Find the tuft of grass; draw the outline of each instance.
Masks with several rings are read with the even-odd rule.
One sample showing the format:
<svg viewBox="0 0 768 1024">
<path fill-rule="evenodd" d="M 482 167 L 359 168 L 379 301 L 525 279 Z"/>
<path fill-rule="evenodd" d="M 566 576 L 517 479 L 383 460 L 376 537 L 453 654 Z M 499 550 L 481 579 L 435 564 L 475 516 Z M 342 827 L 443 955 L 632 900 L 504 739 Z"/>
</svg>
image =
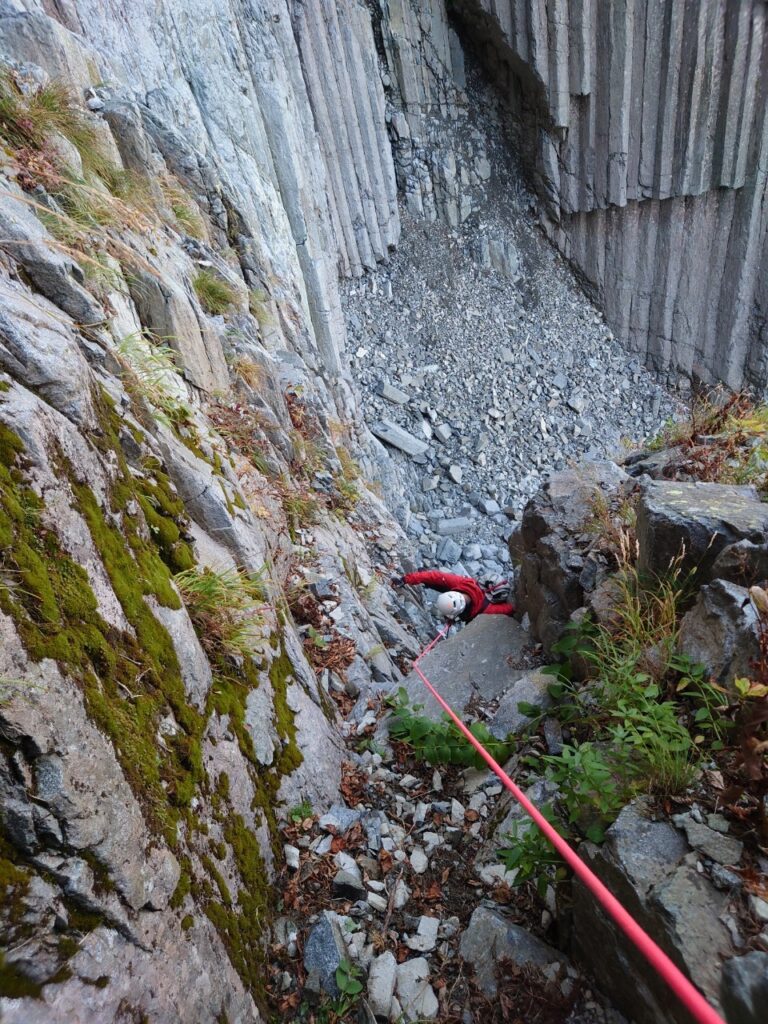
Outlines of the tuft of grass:
<svg viewBox="0 0 768 1024">
<path fill-rule="evenodd" d="M 219 402 L 208 406 L 208 417 L 219 433 L 229 445 L 238 449 L 262 475 L 269 477 L 275 475 L 267 457 L 268 443 L 264 433 L 270 428 L 269 421 L 248 404 Z"/>
<path fill-rule="evenodd" d="M 229 310 L 236 298 L 234 290 L 219 276 L 208 269 L 201 268 L 192 280 L 193 287 L 201 304 L 206 312 L 213 315 L 222 314 Z"/>
<path fill-rule="evenodd" d="M 204 568 L 191 568 L 175 575 L 174 579 L 196 628 L 202 644 L 208 653 L 214 656 L 242 657 L 251 654 L 258 639 L 258 629 L 263 624 L 262 611 L 267 597 L 262 575 L 254 575 L 241 568 L 218 569 Z"/>
<path fill-rule="evenodd" d="M 207 236 L 206 225 L 196 202 L 174 177 L 167 175 L 161 180 L 160 186 L 166 203 L 173 215 L 178 226 L 189 236 L 198 240 L 204 240 Z"/>
<path fill-rule="evenodd" d="M 316 496 L 307 491 L 297 489 L 285 483 L 281 489 L 281 500 L 282 506 L 288 520 L 290 537 L 294 540 L 299 529 L 305 528 L 316 523 L 324 506 Z"/>
<path fill-rule="evenodd" d="M 263 389 L 266 378 L 266 372 L 263 366 L 247 356 L 239 355 L 232 361 L 231 366 L 233 372 L 246 384 L 255 391 L 259 391 Z"/>
<path fill-rule="evenodd" d="M 275 326 L 275 317 L 269 303 L 269 296 L 265 290 L 260 288 L 252 288 L 249 292 L 249 310 L 256 319 L 261 327 Z"/>
<path fill-rule="evenodd" d="M 596 534 L 599 540 L 601 548 L 613 557 L 619 566 L 631 565 L 637 558 L 636 520 L 637 498 L 621 496 L 609 502 L 601 491 L 596 490 L 592 497 L 590 515 L 584 525 L 585 531 Z"/>
<path fill-rule="evenodd" d="M 117 351 L 126 373 L 125 378 L 126 387 L 134 396 L 143 398 L 153 409 L 158 418 L 169 424 L 180 424 L 190 420 L 191 414 L 189 407 L 180 396 L 174 382 L 182 383 L 178 377 L 174 353 L 166 343 L 157 344 L 151 336 L 142 331 L 125 336 L 117 345 Z"/>
</svg>

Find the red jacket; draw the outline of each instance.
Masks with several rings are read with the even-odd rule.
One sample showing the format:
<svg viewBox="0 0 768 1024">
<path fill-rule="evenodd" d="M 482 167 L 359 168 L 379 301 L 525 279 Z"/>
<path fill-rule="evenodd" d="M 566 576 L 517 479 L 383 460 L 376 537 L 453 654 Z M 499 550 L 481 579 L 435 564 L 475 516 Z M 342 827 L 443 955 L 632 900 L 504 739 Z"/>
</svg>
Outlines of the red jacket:
<svg viewBox="0 0 768 1024">
<path fill-rule="evenodd" d="M 467 607 L 460 617 L 464 621 L 470 621 L 479 614 L 493 614 L 512 615 L 516 609 L 511 602 L 491 603 L 482 587 L 472 578 L 435 570 L 424 570 L 406 574 L 403 578 L 406 585 L 424 585 L 439 592 L 456 591 L 466 596 L 468 600 Z"/>
</svg>

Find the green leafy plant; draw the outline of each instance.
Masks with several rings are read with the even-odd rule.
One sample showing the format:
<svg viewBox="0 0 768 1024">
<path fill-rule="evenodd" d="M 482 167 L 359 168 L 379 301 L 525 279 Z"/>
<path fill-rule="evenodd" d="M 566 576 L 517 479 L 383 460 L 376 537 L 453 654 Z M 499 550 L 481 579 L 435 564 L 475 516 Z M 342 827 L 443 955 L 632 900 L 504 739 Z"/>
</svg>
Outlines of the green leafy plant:
<svg viewBox="0 0 768 1024">
<path fill-rule="evenodd" d="M 323 634 L 310 624 L 307 628 L 308 636 L 314 646 L 321 650 L 325 650 L 328 646 L 328 642 Z"/>
<path fill-rule="evenodd" d="M 266 597 L 262 576 L 253 574 L 239 568 L 232 568 L 217 570 L 209 568 L 191 568 L 175 575 L 174 579 L 197 630 L 203 646 L 211 655 L 244 656 L 252 653 L 258 637 L 258 628 L 262 623 L 262 611 Z"/>
<path fill-rule="evenodd" d="M 567 877 L 567 870 L 560 857 L 536 825 L 525 818 L 512 823 L 512 831 L 502 838 L 508 844 L 497 851 L 497 856 L 507 870 L 516 872 L 513 885 L 517 886 L 532 881 L 540 898 L 544 899 L 548 885 L 560 882 Z M 548 803 L 541 806 L 540 810 L 544 817 L 561 832 L 552 804 Z"/>
<path fill-rule="evenodd" d="M 290 820 L 298 824 L 313 816 L 313 809 L 311 804 L 306 798 L 301 802 L 290 809 L 289 814 Z"/>
<path fill-rule="evenodd" d="M 360 979 L 362 970 L 356 965 L 345 959 L 340 962 L 335 973 L 335 978 L 340 994 L 333 1007 L 334 1011 L 339 1017 L 343 1017 L 353 1009 L 358 1000 L 363 989 L 363 985 Z"/>
<path fill-rule="evenodd" d="M 479 767 L 486 765 L 483 760 L 449 718 L 436 722 L 418 713 L 424 705 L 411 703 L 407 692 L 402 686 L 395 695 L 387 699 L 386 703 L 392 710 L 388 723 L 389 734 L 395 739 L 406 743 L 430 764 L 450 764 Z M 501 741 L 492 735 L 484 723 L 476 722 L 469 726 L 470 731 L 497 761 L 503 763 L 512 753 L 514 744 Z"/>
<path fill-rule="evenodd" d="M 234 303 L 236 296 L 231 286 L 219 276 L 208 269 L 201 268 L 192 280 L 193 287 L 205 311 L 213 315 L 225 313 Z"/>
</svg>

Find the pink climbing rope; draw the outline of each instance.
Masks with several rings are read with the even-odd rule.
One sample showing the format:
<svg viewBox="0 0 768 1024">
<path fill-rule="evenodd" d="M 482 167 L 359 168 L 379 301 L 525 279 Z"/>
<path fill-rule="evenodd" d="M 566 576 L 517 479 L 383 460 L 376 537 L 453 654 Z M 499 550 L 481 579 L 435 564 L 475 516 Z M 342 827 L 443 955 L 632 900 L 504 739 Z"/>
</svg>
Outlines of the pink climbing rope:
<svg viewBox="0 0 768 1024">
<path fill-rule="evenodd" d="M 621 904 L 521 790 L 470 731 L 441 696 L 421 669 L 419 663 L 449 629 L 447 625 L 421 652 L 413 663 L 414 670 L 430 692 L 464 735 L 532 819 L 559 854 L 665 982 L 699 1024 L 726 1024 L 694 986 Z"/>
</svg>

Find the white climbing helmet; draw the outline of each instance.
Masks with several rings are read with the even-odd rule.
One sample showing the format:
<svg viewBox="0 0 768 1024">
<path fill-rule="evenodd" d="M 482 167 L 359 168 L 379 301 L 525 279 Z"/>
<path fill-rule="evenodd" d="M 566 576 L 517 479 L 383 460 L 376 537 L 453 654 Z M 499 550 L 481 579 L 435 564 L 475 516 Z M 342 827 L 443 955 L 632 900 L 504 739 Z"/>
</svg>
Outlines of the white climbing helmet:
<svg viewBox="0 0 768 1024">
<path fill-rule="evenodd" d="M 467 604 L 467 599 L 464 594 L 457 591 L 448 591 L 439 595 L 436 602 L 436 608 L 439 614 L 448 619 L 454 619 L 460 616 L 466 608 Z"/>
</svg>

